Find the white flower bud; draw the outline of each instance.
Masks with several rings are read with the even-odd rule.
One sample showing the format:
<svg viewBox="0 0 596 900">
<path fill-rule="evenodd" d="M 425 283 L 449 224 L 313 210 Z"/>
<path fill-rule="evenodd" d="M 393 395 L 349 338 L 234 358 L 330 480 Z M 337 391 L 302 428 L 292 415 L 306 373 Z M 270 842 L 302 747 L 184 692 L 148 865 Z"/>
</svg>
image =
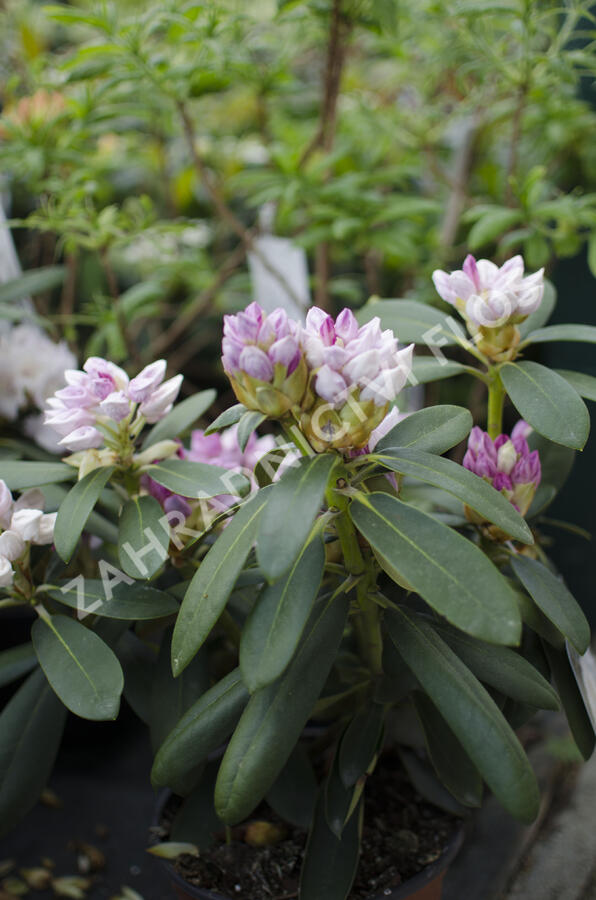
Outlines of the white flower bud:
<svg viewBox="0 0 596 900">
<path fill-rule="evenodd" d="M 57 512 L 42 515 L 39 525 L 39 529 L 37 537 L 32 542 L 39 545 L 50 544 L 54 541 L 53 540 L 54 529 L 57 516 Z"/>
<path fill-rule="evenodd" d="M 14 575 L 11 563 L 7 558 L 0 556 L 0 587 L 8 587 L 12 585 Z"/>
<path fill-rule="evenodd" d="M 41 510 L 33 509 L 21 509 L 14 513 L 11 520 L 11 530 L 16 532 L 21 536 L 24 541 L 33 541 L 37 538 L 39 531 L 41 519 L 43 514 Z"/>
<path fill-rule="evenodd" d="M 25 542 L 20 534 L 13 530 L 8 530 L 0 534 L 0 556 L 12 561 L 17 559 L 25 552 Z"/>
</svg>

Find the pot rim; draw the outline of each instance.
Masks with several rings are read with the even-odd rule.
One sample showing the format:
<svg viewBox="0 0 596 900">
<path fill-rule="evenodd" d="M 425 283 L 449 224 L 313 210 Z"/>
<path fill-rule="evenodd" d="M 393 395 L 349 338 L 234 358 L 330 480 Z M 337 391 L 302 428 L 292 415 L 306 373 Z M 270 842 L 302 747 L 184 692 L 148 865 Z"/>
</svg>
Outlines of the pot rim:
<svg viewBox="0 0 596 900">
<path fill-rule="evenodd" d="M 460 820 L 447 842 L 440 856 L 417 874 L 388 893 L 383 892 L 370 897 L 370 900 L 405 900 L 418 890 L 424 887 L 443 874 L 459 852 L 463 843 L 465 827 L 464 821 Z M 237 900 L 226 895 L 193 885 L 181 876 L 170 861 L 158 858 L 158 860 L 176 886 L 185 891 L 192 898 L 199 900 Z M 172 792 L 166 788 L 159 793 L 152 823 L 153 827 L 159 824 L 163 810 Z"/>
</svg>

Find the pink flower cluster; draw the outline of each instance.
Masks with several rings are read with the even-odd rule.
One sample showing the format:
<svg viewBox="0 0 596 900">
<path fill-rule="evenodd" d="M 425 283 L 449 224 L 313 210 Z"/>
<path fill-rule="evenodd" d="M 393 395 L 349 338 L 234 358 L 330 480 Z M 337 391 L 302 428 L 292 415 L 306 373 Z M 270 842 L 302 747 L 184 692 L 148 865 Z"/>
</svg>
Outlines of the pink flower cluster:
<svg viewBox="0 0 596 900">
<path fill-rule="evenodd" d="M 36 488 L 28 491 L 15 501 L 5 482 L 0 479 L 0 587 L 8 587 L 13 583 L 14 573 L 12 563 L 21 558 L 27 549 L 27 544 L 43 545 L 52 544 L 56 513 L 44 514 L 45 499 L 41 491 Z"/>
<path fill-rule="evenodd" d="M 242 372 L 257 380 L 268 383 L 273 381 L 276 365 L 283 367 L 285 375 L 290 375 L 296 370 L 301 358 L 301 352 L 299 344 L 299 324 L 287 318 L 285 310 L 278 308 L 268 316 L 256 302 L 252 302 L 244 311 L 237 314 L 224 316 L 224 335 L 222 343 L 222 359 L 225 372 L 232 375 Z"/>
<path fill-rule="evenodd" d="M 344 309 L 335 320 L 318 307 L 312 307 L 307 314 L 306 327 L 302 330 L 301 339 L 309 369 L 315 372 L 314 390 L 318 396 L 337 409 L 345 403 L 350 393 L 359 390 L 358 399 L 364 402 L 372 401 L 375 406 L 383 407 L 393 400 L 406 383 L 412 367 L 413 344 L 399 352 L 396 338 L 391 330 L 381 331 L 380 320 L 377 316 L 361 328 L 350 309 Z"/>
<path fill-rule="evenodd" d="M 63 437 L 59 443 L 74 452 L 99 447 L 105 442 L 105 435 L 101 428 L 102 424 L 109 428 L 110 421 L 117 423 L 130 420 L 135 412 L 148 423 L 156 423 L 170 411 L 179 391 L 183 376 L 178 375 L 164 382 L 167 361 L 160 360 L 145 367 L 133 380 L 118 366 L 101 358 L 91 357 L 84 364 L 83 371 L 66 370 L 64 374 L 67 386 L 59 390 L 47 401 L 48 407 L 45 414 L 45 422 Z"/>
<path fill-rule="evenodd" d="M 523 515 L 527 511 L 535 491 L 541 481 L 541 467 L 538 451 L 530 452 L 526 438 L 532 429 L 523 419 L 514 426 L 510 437 L 502 433 L 493 441 L 488 434 L 478 427 L 473 428 L 469 437 L 467 450 L 462 463 L 466 468 L 489 481 L 495 489 L 504 493 Z"/>
<path fill-rule="evenodd" d="M 543 268 L 531 275 L 524 277 L 524 260 L 519 254 L 505 262 L 500 268 L 487 259 L 476 260 L 472 255 L 467 255 L 462 269 L 449 273 L 436 269 L 432 276 L 436 289 L 443 300 L 456 307 L 472 326 L 494 328 L 509 322 L 519 322 L 539 307 L 542 300 L 544 289 Z"/>
</svg>

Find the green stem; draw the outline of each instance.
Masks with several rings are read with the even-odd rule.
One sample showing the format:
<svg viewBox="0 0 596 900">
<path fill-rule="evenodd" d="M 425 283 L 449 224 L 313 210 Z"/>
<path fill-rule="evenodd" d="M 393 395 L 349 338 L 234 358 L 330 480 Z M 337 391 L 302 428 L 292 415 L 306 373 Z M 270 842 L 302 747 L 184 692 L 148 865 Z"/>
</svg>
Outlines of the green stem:
<svg viewBox="0 0 596 900">
<path fill-rule="evenodd" d="M 328 505 L 341 510 L 335 521 L 335 526 L 342 550 L 346 568 L 351 575 L 361 576 L 357 586 L 357 597 L 360 610 L 353 620 L 355 630 L 361 654 L 373 674 L 380 674 L 382 670 L 382 640 L 378 606 L 369 595 L 369 589 L 375 581 L 375 573 L 371 559 L 365 560 L 358 542 L 357 534 L 348 512 L 349 498 L 329 485 L 326 494 Z M 337 472 L 333 477 L 337 480 Z"/>
<path fill-rule="evenodd" d="M 487 429 L 489 436 L 493 441 L 502 431 L 503 410 L 505 398 L 505 391 L 497 369 L 491 375 L 491 379 L 488 390 L 488 404 Z"/>
<path fill-rule="evenodd" d="M 315 455 L 315 452 L 297 425 L 293 424 L 287 424 L 287 420 L 281 423 L 283 428 L 290 441 L 296 445 L 302 456 L 311 456 Z"/>
</svg>

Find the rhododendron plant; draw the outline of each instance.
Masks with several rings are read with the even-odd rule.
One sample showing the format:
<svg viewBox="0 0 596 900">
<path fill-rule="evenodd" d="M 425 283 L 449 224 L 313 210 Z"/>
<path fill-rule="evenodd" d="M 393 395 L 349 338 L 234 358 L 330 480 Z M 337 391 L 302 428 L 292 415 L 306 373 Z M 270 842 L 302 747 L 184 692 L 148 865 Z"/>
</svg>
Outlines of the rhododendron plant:
<svg viewBox="0 0 596 900">
<path fill-rule="evenodd" d="M 334 318 L 315 306 L 301 325 L 279 309 L 267 315 L 257 303 L 223 321 L 222 363 L 238 402 L 198 428 L 216 394 L 208 390 L 175 403 L 182 376 L 165 380 L 166 361 L 153 362 L 133 377 L 110 361 L 91 357 L 48 402 L 47 422 L 60 433 L 66 455 L 61 463 L 14 459 L 0 461 L 0 582 L 7 605 L 25 604 L 35 609 L 31 648 L 19 650 L 35 669 L 0 718 L 0 727 L 13 731 L 42 713 L 52 729 L 21 801 L 7 806 L 0 789 L 0 830 L 19 819 L 42 788 L 63 727 L 62 706 L 90 720 L 116 717 L 122 692 L 151 728 L 156 751 L 151 780 L 183 797 L 179 825 L 189 808 L 218 833 L 253 816 L 265 799 L 278 815 L 311 830 L 302 865 L 301 900 L 318 900 L 322 858 L 329 864 L 326 900 L 345 900 L 355 871 L 366 782 L 389 746 L 398 752 L 420 793 L 440 794 L 458 816 L 481 803 L 484 783 L 512 815 L 527 823 L 539 812 L 538 783 L 514 729 L 536 709 L 565 709 L 580 752 L 589 757 L 596 738 L 569 664 L 589 649 L 589 627 L 578 604 L 551 567 L 536 519 L 560 487 L 556 471 L 588 438 L 588 413 L 573 382 L 522 356 L 536 335 L 550 337 L 542 305 L 542 272 L 526 278 L 518 257 L 499 267 L 467 257 L 462 273 L 434 273 L 441 294 L 461 310 L 475 339 L 470 342 L 450 316 L 414 301 L 373 302 L 357 315 L 346 309 Z M 475 425 L 467 408 L 439 404 L 407 414 L 398 410 L 405 385 L 446 375 L 476 377 L 485 393 L 487 420 Z M 468 352 L 471 364 L 440 358 L 436 335 Z M 308 743 L 307 723 L 317 723 L 317 741 Z M 121 619 L 122 628 L 101 628 L 103 619 Z M 412 343 L 399 349 L 401 322 Z M 518 422 L 507 434 L 512 406 Z M 11 490 L 32 489 L 14 501 Z M 42 512 L 44 493 L 54 510 Z M 185 701 L 174 709 L 172 692 Z M 413 710 L 422 729 L 412 730 Z"/>
</svg>

